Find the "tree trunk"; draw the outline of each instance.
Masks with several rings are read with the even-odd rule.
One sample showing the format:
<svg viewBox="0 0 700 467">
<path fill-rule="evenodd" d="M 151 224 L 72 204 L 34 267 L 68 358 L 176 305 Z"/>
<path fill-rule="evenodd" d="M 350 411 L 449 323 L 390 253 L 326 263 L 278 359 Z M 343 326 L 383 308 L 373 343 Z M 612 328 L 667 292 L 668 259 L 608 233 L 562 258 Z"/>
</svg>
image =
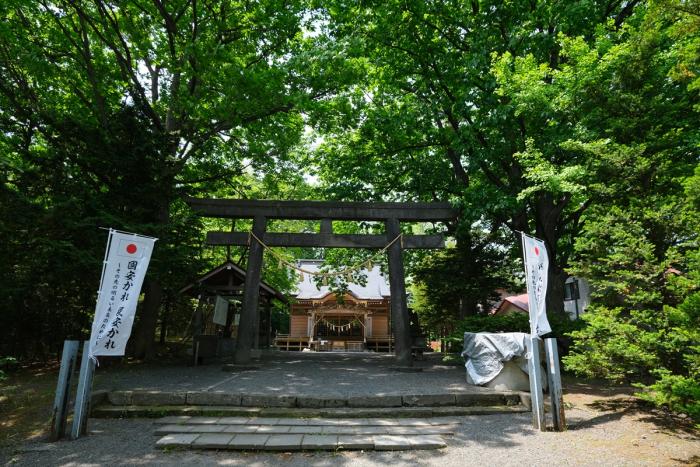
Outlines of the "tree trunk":
<svg viewBox="0 0 700 467">
<path fill-rule="evenodd" d="M 163 292 L 163 288 L 159 279 L 152 279 L 147 281 L 145 293 L 145 299 L 141 308 L 139 322 L 134 334 L 134 345 L 132 355 L 137 358 L 144 359 L 152 359 L 155 355 L 155 344 L 154 340 L 157 323 L 158 313 L 161 303 Z"/>
<path fill-rule="evenodd" d="M 145 298 L 143 304 L 136 313 L 140 313 L 138 324 L 134 332 L 132 356 L 142 359 L 149 359 L 155 357 L 155 337 L 159 312 L 163 296 L 163 288 L 157 266 L 159 253 L 155 247 L 147 275 L 147 284 L 145 288 Z M 169 201 L 166 197 L 157 204 L 155 216 L 158 225 L 164 227 L 169 223 Z M 165 193 L 169 193 L 171 185 L 164 182 Z M 161 243 L 165 243 L 166 239 L 160 238 Z"/>
<path fill-rule="evenodd" d="M 550 265 L 548 273 L 548 283 L 546 301 L 546 306 L 547 312 L 550 316 L 555 315 L 565 315 L 564 304 L 564 285 L 568 275 L 564 270 L 560 268 L 550 259 Z"/>
<path fill-rule="evenodd" d="M 556 200 L 549 194 L 543 194 L 537 199 L 535 216 L 536 220 L 536 235 L 545 242 L 548 252 L 549 261 L 548 280 L 546 299 L 546 307 L 548 315 L 564 315 L 564 285 L 567 275 L 564 270 L 565 264 L 561 264 L 562 258 L 558 251 L 558 242 L 561 237 L 560 230 L 561 215 L 567 202 L 566 198 Z"/>
</svg>

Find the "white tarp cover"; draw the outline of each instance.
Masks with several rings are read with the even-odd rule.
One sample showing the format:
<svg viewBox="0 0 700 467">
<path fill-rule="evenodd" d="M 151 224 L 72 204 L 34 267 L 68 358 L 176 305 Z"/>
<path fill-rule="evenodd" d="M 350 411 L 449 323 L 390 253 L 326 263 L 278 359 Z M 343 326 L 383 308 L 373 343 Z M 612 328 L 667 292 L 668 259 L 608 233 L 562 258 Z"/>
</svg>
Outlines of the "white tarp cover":
<svg viewBox="0 0 700 467">
<path fill-rule="evenodd" d="M 468 384 L 481 385 L 486 384 L 498 376 L 504 366 L 505 362 L 517 357 L 525 357 L 527 353 L 527 344 L 528 334 L 522 333 L 464 333 L 464 349 L 461 355 L 467 360 L 465 365 L 467 373 L 467 380 Z M 523 358 L 520 366 L 527 373 L 527 360 Z"/>
</svg>

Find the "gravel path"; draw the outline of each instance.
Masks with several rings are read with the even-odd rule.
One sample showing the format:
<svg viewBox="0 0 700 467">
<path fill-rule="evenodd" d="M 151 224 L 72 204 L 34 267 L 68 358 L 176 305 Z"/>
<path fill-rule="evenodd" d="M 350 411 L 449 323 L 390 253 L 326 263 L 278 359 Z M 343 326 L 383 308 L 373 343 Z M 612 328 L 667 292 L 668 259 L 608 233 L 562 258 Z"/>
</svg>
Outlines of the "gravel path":
<svg viewBox="0 0 700 467">
<path fill-rule="evenodd" d="M 689 425 L 655 414 L 641 411 L 625 392 L 613 392 L 603 386 L 577 382 L 565 383 L 569 432 L 536 432 L 530 428 L 530 414 L 514 414 L 456 417 L 462 424 L 453 437 L 447 439 L 448 447 L 435 451 L 368 452 L 319 452 L 266 454 L 241 452 L 163 451 L 156 449 L 153 419 L 90 419 L 88 436 L 72 442 L 47 443 L 35 440 L 0 451 L 0 465 L 55 466 L 188 465 L 303 466 L 433 465 L 442 467 L 471 465 L 498 466 L 546 465 L 625 466 L 652 465 L 700 465 L 700 440 L 696 434 L 680 428 Z M 224 390 L 237 392 L 342 395 L 433 393 L 448 393 L 485 390 L 471 388 L 464 383 L 464 368 L 443 366 L 429 357 L 420 363 L 424 371 L 417 373 L 403 373 L 392 370 L 393 360 L 388 354 L 318 354 L 314 355 L 277 354 L 265 357 L 258 371 L 223 372 L 219 363 L 195 368 L 175 365 L 154 367 L 141 365 L 97 369 L 96 389 Z"/>
<path fill-rule="evenodd" d="M 75 442 L 64 441 L 52 444 L 37 442 L 27 444 L 11 452 L 0 453 L 0 458 L 8 465 L 48 466 L 179 465 L 279 466 L 282 462 L 286 466 L 320 466 L 431 465 L 440 466 L 489 465 L 508 466 L 537 465 L 628 466 L 651 465 L 697 465 L 700 460 L 700 441 L 696 436 L 678 429 L 664 427 L 645 414 L 630 410 L 623 405 L 614 410 L 615 404 L 602 406 L 594 400 L 601 398 L 569 394 L 566 399 L 576 405 L 567 412 L 570 430 L 563 433 L 532 431 L 529 414 L 456 417 L 463 424 L 453 437 L 448 439 L 448 447 L 436 451 L 369 452 L 324 452 L 268 454 L 196 451 L 162 451 L 155 449 L 154 425 L 152 420 L 90 420 L 90 435 Z"/>
</svg>

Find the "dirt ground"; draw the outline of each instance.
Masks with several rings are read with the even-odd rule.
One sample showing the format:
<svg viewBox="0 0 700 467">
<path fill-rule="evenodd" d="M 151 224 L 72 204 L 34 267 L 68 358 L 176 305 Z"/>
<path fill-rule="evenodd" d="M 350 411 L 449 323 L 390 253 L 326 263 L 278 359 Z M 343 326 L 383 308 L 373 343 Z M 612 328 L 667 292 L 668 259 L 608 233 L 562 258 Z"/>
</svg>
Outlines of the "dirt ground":
<svg viewBox="0 0 700 467">
<path fill-rule="evenodd" d="M 77 441 L 45 442 L 46 433 L 56 376 L 55 369 L 40 370 L 32 369 L 14 375 L 7 381 L 0 383 L 0 465 L 66 466 L 133 465 L 278 465 L 282 462 L 286 465 L 360 466 L 381 465 L 516 465 L 700 465 L 700 437 L 689 420 L 654 410 L 632 397 L 630 388 L 610 388 L 603 384 L 572 379 L 564 380 L 569 431 L 562 433 L 533 431 L 528 414 L 459 417 L 462 426 L 448 442 L 447 448 L 436 451 L 369 452 L 320 452 L 271 454 L 243 452 L 163 451 L 156 449 L 153 421 L 145 419 L 117 420 L 90 420 L 88 436 Z"/>
</svg>

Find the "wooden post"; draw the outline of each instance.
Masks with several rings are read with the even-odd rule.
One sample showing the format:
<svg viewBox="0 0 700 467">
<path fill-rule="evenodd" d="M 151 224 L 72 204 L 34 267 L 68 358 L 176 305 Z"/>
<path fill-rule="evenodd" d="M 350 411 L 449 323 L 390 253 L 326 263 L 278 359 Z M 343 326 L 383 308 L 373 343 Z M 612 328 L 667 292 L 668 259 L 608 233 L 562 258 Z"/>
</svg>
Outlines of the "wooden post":
<svg viewBox="0 0 700 467">
<path fill-rule="evenodd" d="M 261 272 L 263 257 L 263 248 L 258 241 L 251 237 L 249 251 L 244 290 L 243 300 L 236 342 L 236 348 L 234 360 L 236 364 L 245 364 L 250 362 L 251 358 L 251 349 L 254 337 L 253 336 L 255 325 L 255 317 L 257 313 L 259 294 Z M 258 238 L 262 239 L 266 229 L 266 218 L 262 216 L 258 216 L 254 218 L 252 231 Z"/>
<path fill-rule="evenodd" d="M 410 326 L 406 298 L 404 269 L 401 244 L 400 240 L 393 243 L 388 249 L 389 265 L 389 271 L 391 314 L 395 353 L 397 364 L 403 366 L 412 366 L 411 349 Z M 393 240 L 401 233 L 398 218 L 386 219 L 386 234 L 389 241 Z"/>
<path fill-rule="evenodd" d="M 563 395 L 560 370 L 557 343 L 556 338 L 548 338 L 544 340 L 545 344 L 545 350 L 547 366 L 547 372 L 552 410 L 553 426 L 556 431 L 566 431 L 566 424 L 563 400 Z"/>
<path fill-rule="evenodd" d="M 79 341 L 71 340 L 65 340 L 63 350 L 52 415 L 51 426 L 50 440 L 55 441 L 60 439 L 64 436 L 68 410 L 68 404 L 70 397 L 70 389 L 72 376 L 74 372 L 79 346 Z"/>
<path fill-rule="evenodd" d="M 84 342 L 81 363 L 78 388 L 76 398 L 71 434 L 71 439 L 76 440 L 82 435 L 86 433 L 87 425 L 87 420 L 89 415 L 91 390 L 95 364 L 89 357 L 89 352 L 90 340 Z"/>
<path fill-rule="evenodd" d="M 538 336 L 530 335 L 528 340 L 529 348 L 529 357 L 528 362 L 529 378 L 532 412 L 533 427 L 542 431 L 546 431 L 546 422 L 545 418 L 543 394 L 540 352 L 539 345 L 540 340 Z"/>
</svg>

